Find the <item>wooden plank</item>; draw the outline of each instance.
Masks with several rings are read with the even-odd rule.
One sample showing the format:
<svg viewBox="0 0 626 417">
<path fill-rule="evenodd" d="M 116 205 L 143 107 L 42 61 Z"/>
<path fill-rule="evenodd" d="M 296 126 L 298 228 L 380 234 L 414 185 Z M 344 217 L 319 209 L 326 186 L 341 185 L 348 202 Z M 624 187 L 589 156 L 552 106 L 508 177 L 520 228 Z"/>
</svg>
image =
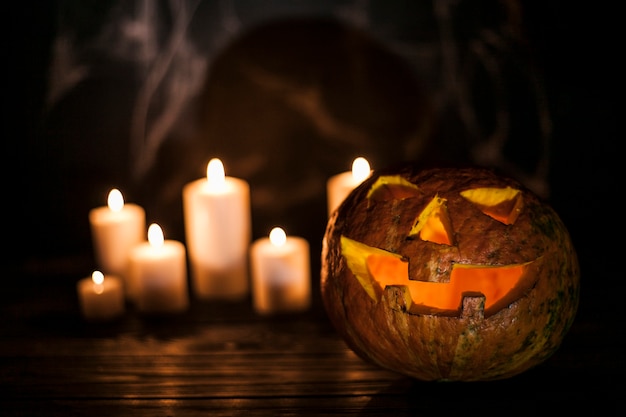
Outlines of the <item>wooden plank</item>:
<svg viewBox="0 0 626 417">
<path fill-rule="evenodd" d="M 239 303 L 202 303 L 194 301 L 189 311 L 179 316 L 160 318 L 140 316 L 131 309 L 117 322 L 98 325 L 84 322 L 79 316 L 71 281 L 56 283 L 47 281 L 31 291 L 21 288 L 11 293 L 0 307 L 3 319 L 0 329 L 0 409 L 3 415 L 91 415 L 229 415 L 392 415 L 396 416 L 419 415 L 535 415 L 549 403 L 562 412 L 577 410 L 590 405 L 606 416 L 625 406 L 623 398 L 624 344 L 622 335 L 608 322 L 600 320 L 577 320 L 559 350 L 543 364 L 528 372 L 507 380 L 474 384 L 420 382 L 386 371 L 364 361 L 353 353 L 337 335 L 319 304 L 305 314 L 269 317 L 255 315 L 247 301 Z"/>
</svg>

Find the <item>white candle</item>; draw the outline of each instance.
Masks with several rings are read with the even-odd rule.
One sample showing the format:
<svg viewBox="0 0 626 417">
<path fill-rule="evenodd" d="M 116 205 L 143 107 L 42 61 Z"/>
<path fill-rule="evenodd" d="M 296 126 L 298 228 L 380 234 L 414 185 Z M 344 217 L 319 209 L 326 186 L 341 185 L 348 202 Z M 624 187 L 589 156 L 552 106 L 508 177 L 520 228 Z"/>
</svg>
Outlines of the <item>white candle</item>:
<svg viewBox="0 0 626 417">
<path fill-rule="evenodd" d="M 113 319 L 120 316 L 124 311 L 124 295 L 122 282 L 116 277 L 110 275 L 104 276 L 101 271 L 93 271 L 92 276 L 80 280 L 77 284 L 77 291 L 79 299 L 80 310 L 84 318 L 91 321 L 104 321 Z"/>
<path fill-rule="evenodd" d="M 184 245 L 180 242 L 172 240 L 164 240 L 163 232 L 159 225 L 152 223 L 148 230 L 148 242 L 144 242 L 136 246 L 130 254 L 130 284 L 134 291 L 134 300 L 139 311 L 146 313 L 175 313 L 187 310 L 189 302 L 187 281 L 186 254 Z"/>
<path fill-rule="evenodd" d="M 115 275 L 125 280 L 127 274 L 128 256 L 132 247 L 145 240 L 145 212 L 143 208 L 135 204 L 125 204 L 120 190 L 114 189 L 109 192 L 108 199 L 108 206 L 93 208 L 89 213 L 89 219 L 96 262 L 104 273 Z"/>
<path fill-rule="evenodd" d="M 190 264 L 191 280 L 194 293 L 200 298 L 217 298 L 235 300 L 245 297 L 249 292 L 248 263 L 248 251 L 251 239 L 250 185 L 242 179 L 226 176 L 222 162 L 218 159 L 212 159 L 207 166 L 207 177 L 188 183 L 183 189 L 183 205 L 186 240 Z"/>
<path fill-rule="evenodd" d="M 281 228 L 273 228 L 268 238 L 262 238 L 255 241 L 251 248 L 251 263 L 253 298 L 253 306 L 258 313 L 267 314 L 302 311 L 310 307 L 311 292 L 309 244 L 305 239 L 291 236 L 287 237 Z"/>
<path fill-rule="evenodd" d="M 351 171 L 344 172 L 331 177 L 327 182 L 327 207 L 329 216 L 335 211 L 351 191 L 367 178 L 371 173 L 370 165 L 366 159 L 362 157 L 357 157 L 353 162 Z"/>
</svg>

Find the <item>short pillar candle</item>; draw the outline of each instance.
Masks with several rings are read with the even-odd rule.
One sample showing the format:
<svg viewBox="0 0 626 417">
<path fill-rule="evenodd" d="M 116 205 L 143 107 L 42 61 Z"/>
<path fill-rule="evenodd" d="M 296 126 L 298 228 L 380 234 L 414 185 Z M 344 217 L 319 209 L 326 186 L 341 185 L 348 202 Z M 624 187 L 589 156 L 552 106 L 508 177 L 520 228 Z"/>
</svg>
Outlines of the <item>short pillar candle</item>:
<svg viewBox="0 0 626 417">
<path fill-rule="evenodd" d="M 251 263 L 253 298 L 253 307 L 259 314 L 269 314 L 304 311 L 309 308 L 311 299 L 310 259 L 309 244 L 304 238 L 292 236 L 287 237 L 283 229 L 279 228 L 273 228 L 269 237 L 256 240 L 251 247 Z"/>
<path fill-rule="evenodd" d="M 335 175 L 328 179 L 327 184 L 327 204 L 328 216 L 330 216 L 341 204 L 352 190 L 362 183 L 371 173 L 369 162 L 364 157 L 357 157 L 353 162 L 351 171 L 348 171 Z"/>
<path fill-rule="evenodd" d="M 151 224 L 148 230 L 148 241 L 137 245 L 130 254 L 130 265 L 129 272 L 131 285 L 134 289 L 134 301 L 139 312 L 153 314 L 176 313 L 186 310 L 189 304 L 185 247 L 181 242 L 170 240 L 164 240 L 163 231 L 157 224 Z"/>
<path fill-rule="evenodd" d="M 77 291 L 79 299 L 80 310 L 85 319 L 91 321 L 105 321 L 114 319 L 122 315 L 125 309 L 125 302 L 122 281 L 118 278 L 111 275 L 106 276 L 99 270 L 92 272 L 92 276 L 80 280 L 77 284 Z"/>
</svg>

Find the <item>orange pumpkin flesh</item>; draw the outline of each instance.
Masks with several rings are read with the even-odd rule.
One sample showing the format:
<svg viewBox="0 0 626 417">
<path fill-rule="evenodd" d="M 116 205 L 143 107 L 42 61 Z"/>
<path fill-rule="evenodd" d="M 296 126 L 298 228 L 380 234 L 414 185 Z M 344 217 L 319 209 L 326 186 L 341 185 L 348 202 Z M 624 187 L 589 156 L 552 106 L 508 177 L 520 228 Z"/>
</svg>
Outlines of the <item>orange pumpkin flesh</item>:
<svg viewBox="0 0 626 417">
<path fill-rule="evenodd" d="M 408 277 L 408 264 L 396 258 L 390 258 L 379 255 L 373 255 L 367 258 L 367 266 L 370 273 L 381 286 L 407 285 L 411 296 L 412 303 L 434 310 L 459 311 L 463 294 L 475 292 L 485 295 L 485 310 L 488 310 L 515 288 L 523 275 L 526 265 L 518 265 L 503 267 L 485 267 L 471 266 L 461 267 L 454 265 L 449 283 L 435 283 L 409 280 L 403 283 L 401 277 Z"/>
<path fill-rule="evenodd" d="M 436 169 L 419 171 L 409 166 L 396 171 L 376 173 L 350 194 L 329 220 L 323 246 L 321 286 L 324 303 L 331 320 L 351 348 L 363 358 L 386 368 L 423 380 L 489 380 L 510 377 L 541 363 L 557 349 L 573 320 L 578 305 L 579 277 L 577 258 L 566 229 L 554 211 L 518 183 L 483 169 Z"/>
<path fill-rule="evenodd" d="M 520 289 L 528 264 L 500 266 L 486 266 L 463 264 L 453 264 L 449 282 L 427 282 L 409 279 L 408 264 L 397 255 L 370 248 L 342 236 L 342 251 L 350 269 L 358 277 L 366 275 L 369 279 L 360 281 L 364 288 L 376 302 L 380 300 L 371 289 L 374 284 L 383 289 L 389 286 L 407 286 L 410 301 L 406 308 L 413 313 L 437 311 L 451 315 L 459 312 L 463 295 L 470 293 L 479 293 L 485 296 L 485 311 L 487 315 L 497 306 L 501 306 L 504 301 L 514 301 L 519 295 L 514 292 Z M 527 287 L 534 283 L 529 281 Z"/>
</svg>

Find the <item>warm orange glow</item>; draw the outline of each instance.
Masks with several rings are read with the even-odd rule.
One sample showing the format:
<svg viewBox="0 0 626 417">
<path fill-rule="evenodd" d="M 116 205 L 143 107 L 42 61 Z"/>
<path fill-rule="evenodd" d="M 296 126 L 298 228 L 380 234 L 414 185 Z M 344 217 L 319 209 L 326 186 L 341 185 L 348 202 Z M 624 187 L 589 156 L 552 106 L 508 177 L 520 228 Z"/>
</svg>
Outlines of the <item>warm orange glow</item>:
<svg viewBox="0 0 626 417">
<path fill-rule="evenodd" d="M 449 237 L 441 221 L 438 216 L 432 216 L 427 222 L 422 229 L 420 233 L 420 239 L 441 244 L 451 245 Z"/>
<path fill-rule="evenodd" d="M 460 194 L 469 201 L 476 205 L 483 213 L 504 224 L 509 225 L 514 223 L 521 212 L 522 206 L 522 196 L 520 191 L 507 186 L 506 188 L 479 188 L 462 191 Z"/>
<path fill-rule="evenodd" d="M 446 205 L 446 200 L 436 196 L 421 212 L 415 221 L 409 233 L 410 236 L 418 235 L 423 240 L 440 244 L 453 245 L 450 236 L 450 222 Z"/>
<path fill-rule="evenodd" d="M 481 266 L 456 264 L 452 271 L 449 283 L 443 283 L 408 280 L 408 263 L 396 257 L 375 254 L 368 256 L 366 262 L 369 273 L 382 288 L 392 285 L 404 285 L 408 286 L 413 304 L 444 310 L 459 310 L 464 293 L 482 293 L 485 297 L 485 311 L 491 307 L 505 296 L 517 285 L 524 273 L 526 264 L 499 267 L 493 266 Z"/>
<path fill-rule="evenodd" d="M 414 197 L 420 193 L 418 187 L 414 184 L 399 176 L 380 176 L 373 184 L 368 192 L 367 197 L 368 199 L 376 201 L 382 201 L 397 200 Z"/>
</svg>

